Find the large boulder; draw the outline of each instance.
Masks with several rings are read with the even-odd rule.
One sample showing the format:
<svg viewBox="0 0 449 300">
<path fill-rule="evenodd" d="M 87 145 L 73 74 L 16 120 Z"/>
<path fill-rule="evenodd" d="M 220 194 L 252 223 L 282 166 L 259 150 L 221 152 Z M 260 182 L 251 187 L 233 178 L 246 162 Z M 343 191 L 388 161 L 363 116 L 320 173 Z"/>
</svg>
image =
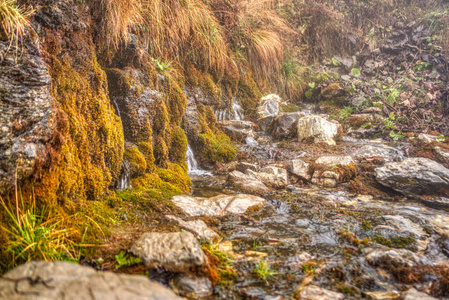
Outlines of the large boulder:
<svg viewBox="0 0 449 300">
<path fill-rule="evenodd" d="M 270 190 L 262 181 L 251 175 L 243 173 L 239 171 L 235 170 L 229 174 L 228 178 L 228 182 L 229 182 L 236 188 L 241 192 L 244 193 L 261 196 L 270 192 Z M 250 168 L 245 170 L 251 170 Z"/>
<path fill-rule="evenodd" d="M 0 40 L 1 65 L 0 88 L 0 195 L 13 187 L 16 175 L 19 182 L 31 176 L 35 171 L 37 165 L 43 165 L 48 161 L 47 145 L 52 136 L 55 129 L 54 111 L 55 103 L 51 93 L 51 80 L 48 69 L 41 57 L 37 40 L 29 38 L 24 38 L 24 43 L 17 47 L 6 40 Z"/>
<path fill-rule="evenodd" d="M 221 121 L 217 123 L 218 127 L 233 140 L 239 142 L 243 142 L 248 136 L 252 136 L 253 134 L 253 129 L 256 125 L 254 123 L 250 121 L 236 120 L 227 120 L 225 121 Z"/>
<path fill-rule="evenodd" d="M 206 264 L 208 260 L 201 248 L 198 242 L 192 233 L 188 232 L 160 233 L 154 232 L 150 232 L 142 235 L 131 247 L 130 252 L 141 259 L 147 268 L 161 267 L 167 270 L 181 272 L 191 269 L 199 268 Z"/>
<path fill-rule="evenodd" d="M 170 290 L 158 283 L 149 280 L 147 276 L 139 275 L 119 274 L 108 272 L 97 272 L 92 268 L 67 262 L 54 262 L 32 261 L 16 268 L 6 273 L 0 280 L 0 299 L 16 300 L 23 299 L 32 300 L 55 299 L 77 300 L 80 299 L 90 300 L 99 299 L 111 299 L 132 300 L 137 299 L 160 300 L 170 300 L 181 299 Z"/>
<path fill-rule="evenodd" d="M 298 140 L 302 141 L 311 139 L 311 142 L 316 143 L 322 142 L 330 145 L 334 145 L 337 143 L 334 141 L 340 139 L 343 132 L 341 125 L 336 121 L 329 121 L 319 116 L 313 115 L 300 118 L 298 121 L 297 128 Z"/>
<path fill-rule="evenodd" d="M 375 173 L 377 181 L 386 186 L 406 195 L 434 195 L 443 196 L 449 194 L 449 170 L 436 162 L 426 158 L 409 158 L 400 163 L 388 163 L 381 167 L 375 169 Z"/>
<path fill-rule="evenodd" d="M 260 197 L 246 194 L 239 194 L 235 195 L 220 195 L 209 198 L 197 197 L 181 195 L 175 196 L 171 199 L 173 203 L 184 211 L 188 216 L 208 216 L 221 217 L 230 214 L 242 214 L 246 212 L 248 208 L 256 206 L 263 206 L 266 204 L 266 200 Z"/>
<path fill-rule="evenodd" d="M 282 139 L 293 138 L 297 131 L 297 123 L 300 117 L 300 112 L 293 112 L 291 113 L 283 113 L 278 115 L 272 122 L 271 127 L 270 134 L 276 139 Z"/>
<path fill-rule="evenodd" d="M 278 114 L 280 109 L 280 105 L 281 99 L 278 95 L 271 94 L 261 98 L 259 104 L 257 108 L 257 112 L 258 118 L 257 122 L 260 127 L 263 131 L 267 130 L 269 128 L 272 121 Z"/>
</svg>

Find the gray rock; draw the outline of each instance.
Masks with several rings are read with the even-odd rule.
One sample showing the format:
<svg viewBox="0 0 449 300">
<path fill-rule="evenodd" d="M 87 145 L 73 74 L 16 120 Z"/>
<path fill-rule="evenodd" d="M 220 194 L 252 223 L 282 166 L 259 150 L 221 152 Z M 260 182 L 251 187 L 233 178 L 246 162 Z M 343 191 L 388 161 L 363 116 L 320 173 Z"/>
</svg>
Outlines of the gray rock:
<svg viewBox="0 0 449 300">
<path fill-rule="evenodd" d="M 406 195 L 442 195 L 442 190 L 449 190 L 449 170 L 436 162 L 426 158 L 409 158 L 400 163 L 388 163 L 381 167 L 375 169 L 376 178 L 378 182 Z"/>
<path fill-rule="evenodd" d="M 247 194 L 258 195 L 263 195 L 271 191 L 262 181 L 251 175 L 245 174 L 239 171 L 232 171 L 228 177 L 228 181 L 236 188 L 240 191 Z M 250 168 L 246 170 L 251 170 Z"/>
<path fill-rule="evenodd" d="M 389 265 L 393 263 L 397 266 L 415 267 L 419 265 L 431 265 L 432 263 L 429 259 L 422 255 L 419 255 L 405 249 L 397 249 L 393 250 L 374 250 L 369 253 L 366 258 L 370 264 L 375 266 L 385 264 Z M 367 250 L 370 251 L 370 249 Z"/>
<path fill-rule="evenodd" d="M 324 289 L 314 285 L 308 285 L 301 290 L 300 295 L 300 299 L 305 300 L 341 300 L 345 299 L 343 294 L 327 290 Z"/>
<path fill-rule="evenodd" d="M 323 186 L 328 187 L 335 187 L 345 179 L 351 178 L 356 175 L 356 170 L 353 172 L 350 171 L 356 167 L 352 157 L 348 156 L 323 156 L 317 159 L 315 163 L 318 167 L 316 171 L 312 174 L 311 182 L 314 184 Z M 341 169 L 339 167 L 347 167 Z"/>
<path fill-rule="evenodd" d="M 329 121 L 319 116 L 312 115 L 301 118 L 298 121 L 297 134 L 298 132 L 298 140 L 301 141 L 311 138 L 314 143 L 322 142 L 331 145 L 336 145 L 335 139 L 337 139 L 342 132 L 342 128 L 340 124 L 336 121 Z"/>
<path fill-rule="evenodd" d="M 219 237 L 217 233 L 208 227 L 204 221 L 200 220 L 185 221 L 178 217 L 170 215 L 167 215 L 166 218 L 177 223 L 179 226 L 192 233 L 202 242 L 204 241 L 207 242 L 211 243 L 212 242 Z"/>
<path fill-rule="evenodd" d="M 308 173 L 309 163 L 306 163 L 300 159 L 297 159 L 289 161 L 288 167 L 288 171 L 292 174 L 299 177 L 310 181 L 311 177 Z"/>
<path fill-rule="evenodd" d="M 322 156 L 317 159 L 316 159 L 315 163 L 318 164 L 329 167 L 340 166 L 348 166 L 355 163 L 351 156 Z"/>
<path fill-rule="evenodd" d="M 161 267 L 168 270 L 182 272 L 186 270 L 200 267 L 204 265 L 208 260 L 201 248 L 198 242 L 192 233 L 188 232 L 162 233 L 150 232 L 142 235 L 131 247 L 130 252 L 141 259 L 147 268 Z"/>
<path fill-rule="evenodd" d="M 359 158 L 371 158 L 375 157 L 383 159 L 385 161 L 391 161 L 395 158 L 401 156 L 398 150 L 395 149 L 391 147 L 384 145 L 375 146 L 371 145 L 364 145 L 364 146 L 360 148 L 354 153 L 354 157 Z"/>
<path fill-rule="evenodd" d="M 54 119 L 56 113 L 52 110 L 55 106 L 51 91 L 51 80 L 48 69 L 41 57 L 37 40 L 31 38 L 27 35 L 22 40 L 23 44 L 17 45 L 12 45 L 7 41 L 0 41 L 1 64 L 0 89 L 0 194 L 5 193 L 14 187 L 16 171 L 19 184 L 33 174 L 38 163 L 42 166 L 48 161 L 49 157 L 47 145 L 53 135 L 56 123 Z"/>
<path fill-rule="evenodd" d="M 233 140 L 239 142 L 243 142 L 248 136 L 252 136 L 253 134 L 253 128 L 255 125 L 253 122 L 240 120 L 228 120 L 224 121 L 221 121 L 217 123 L 218 127 Z"/>
<path fill-rule="evenodd" d="M 239 162 L 236 167 L 236 171 L 237 170 L 244 173 L 248 169 L 252 170 L 253 171 L 258 171 L 259 167 L 255 164 L 253 164 L 245 162 Z"/>
<path fill-rule="evenodd" d="M 445 151 L 438 146 L 437 146 L 433 148 L 433 151 L 436 155 L 438 159 L 444 163 L 449 164 L 449 152 Z"/>
<path fill-rule="evenodd" d="M 259 172 L 255 172 L 248 169 L 246 173 L 253 176 L 262 182 L 266 185 L 275 188 L 285 188 L 288 183 L 288 179 L 287 172 L 284 168 L 280 168 L 275 166 L 269 166 L 264 168 L 262 168 Z"/>
<path fill-rule="evenodd" d="M 278 95 L 272 94 L 260 98 L 259 105 L 257 109 L 258 118 L 261 119 L 269 117 L 274 117 L 278 115 L 280 109 L 280 105 L 281 99 Z"/>
<path fill-rule="evenodd" d="M 169 284 L 172 289 L 181 296 L 186 297 L 192 299 L 197 299 L 210 296 L 213 292 L 212 288 L 212 284 L 210 280 L 206 277 L 194 277 L 190 275 L 184 274 L 178 274 L 174 279 L 170 280 Z"/>
<path fill-rule="evenodd" d="M 436 141 L 437 137 L 437 136 L 422 133 L 420 134 L 419 134 L 416 140 L 420 143 L 423 144 L 429 144 Z"/>
<path fill-rule="evenodd" d="M 158 283 L 149 280 L 146 276 L 138 275 L 119 274 L 108 272 L 98 272 L 91 268 L 67 262 L 51 262 L 33 261 L 20 266 L 6 273 L 0 281 L 0 299 L 17 300 L 22 299 L 33 300 L 56 299 L 76 300 L 81 299 L 92 300 L 96 299 L 147 300 L 162 300 L 181 299 L 170 290 Z M 37 284 L 31 284 L 22 278 L 40 279 Z M 13 281 L 5 280 L 5 278 L 12 279 L 18 279 L 18 285 Z"/>
<path fill-rule="evenodd" d="M 400 295 L 399 292 L 395 291 L 376 291 L 372 292 L 364 292 L 363 294 L 366 299 L 377 300 L 394 300 L 399 299 Z"/>
<path fill-rule="evenodd" d="M 266 200 L 260 197 L 244 194 L 240 194 L 236 195 L 220 195 L 210 198 L 204 198 L 181 195 L 172 197 L 172 202 L 183 210 L 188 216 L 199 216 L 203 215 L 220 217 L 229 214 L 241 214 L 245 213 L 247 209 L 253 206 L 263 206 L 266 204 Z"/>
<path fill-rule="evenodd" d="M 300 117 L 300 112 L 293 112 L 291 113 L 284 113 L 280 114 L 275 118 L 271 124 L 271 129 L 270 134 L 276 139 L 282 139 L 293 138 L 297 131 L 297 123 Z"/>
<path fill-rule="evenodd" d="M 418 291 L 414 288 L 410 288 L 410 289 L 404 292 L 403 291 L 402 298 L 404 300 L 436 300 L 436 298 L 430 296 L 424 293 Z"/>
<path fill-rule="evenodd" d="M 383 217 L 389 226 L 394 229 L 396 233 L 400 236 L 411 236 L 415 238 L 417 243 L 417 250 L 422 251 L 426 249 L 429 243 L 429 236 L 423 229 L 419 224 L 413 222 L 409 219 L 399 215 L 385 215 Z"/>
</svg>

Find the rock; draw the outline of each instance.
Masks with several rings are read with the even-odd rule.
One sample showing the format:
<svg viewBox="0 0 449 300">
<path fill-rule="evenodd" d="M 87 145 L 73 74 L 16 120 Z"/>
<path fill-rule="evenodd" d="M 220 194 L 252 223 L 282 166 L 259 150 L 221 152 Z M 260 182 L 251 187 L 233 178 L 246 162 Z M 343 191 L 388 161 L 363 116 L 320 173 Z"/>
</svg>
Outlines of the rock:
<svg viewBox="0 0 449 300">
<path fill-rule="evenodd" d="M 234 187 L 238 188 L 241 192 L 254 195 L 263 195 L 271 191 L 262 181 L 251 175 L 245 174 L 239 171 L 233 171 L 228 175 L 228 180 Z M 246 170 L 251 170 L 250 168 Z"/>
<path fill-rule="evenodd" d="M 240 120 L 225 120 L 227 121 L 223 121 L 217 122 L 217 126 L 226 134 L 233 140 L 239 142 L 243 142 L 248 136 L 252 136 L 253 134 L 253 128 L 255 125 L 253 122 Z"/>
<path fill-rule="evenodd" d="M 259 172 L 255 172 L 250 170 L 247 170 L 247 174 L 251 175 L 263 182 L 266 185 L 275 188 L 284 188 L 286 187 L 288 183 L 288 179 L 287 172 L 284 168 L 280 168 L 275 166 L 267 166 L 269 167 L 262 168 Z"/>
<path fill-rule="evenodd" d="M 420 196 L 419 199 L 422 203 L 430 207 L 437 209 L 449 209 L 449 198 L 445 197 L 434 197 L 424 196 Z"/>
<path fill-rule="evenodd" d="M 367 108 L 361 111 L 362 114 L 381 114 L 382 112 L 382 110 L 378 107 L 371 107 Z"/>
<path fill-rule="evenodd" d="M 437 136 L 426 134 L 420 133 L 416 139 L 418 143 L 425 144 L 429 144 L 436 141 L 437 137 Z"/>
<path fill-rule="evenodd" d="M 48 299 L 84 299 L 88 300 L 101 299 L 120 299 L 124 300 L 145 299 L 162 300 L 181 299 L 170 290 L 158 283 L 149 280 L 146 276 L 140 275 L 119 274 L 108 272 L 97 272 L 92 268 L 62 261 L 54 262 L 32 261 L 18 267 L 6 273 L 0 281 L 0 299 L 16 300 L 23 299 L 33 300 Z M 32 284 L 27 280 L 22 280 L 28 278 L 38 280 L 36 284 Z M 7 278 L 12 279 L 17 279 L 17 281 L 4 280 Z"/>
<path fill-rule="evenodd" d="M 399 299 L 400 295 L 399 292 L 395 291 L 375 291 L 373 292 L 364 292 L 363 295 L 364 295 L 366 299 L 377 300 L 394 300 Z"/>
<path fill-rule="evenodd" d="M 393 264 L 396 266 L 406 266 L 412 268 L 421 265 L 432 265 L 431 261 L 425 256 L 416 254 L 408 250 L 404 249 L 396 249 L 394 250 L 376 250 L 372 251 L 367 255 L 366 260 L 372 265 L 376 266 L 389 265 Z"/>
<path fill-rule="evenodd" d="M 344 181 L 347 181 L 357 175 L 357 168 L 353 160 L 350 156 L 322 156 L 315 161 L 314 170 L 311 181 L 314 184 L 323 186 L 328 187 L 334 187 L 338 184 Z"/>
<path fill-rule="evenodd" d="M 259 167 L 255 164 L 253 164 L 245 162 L 239 162 L 236 167 L 236 171 L 237 170 L 244 173 L 249 169 L 253 171 L 258 171 Z"/>
<path fill-rule="evenodd" d="M 306 252 L 302 252 L 288 258 L 285 262 L 286 266 L 290 268 L 296 269 L 300 269 L 304 263 L 308 262 L 308 261 L 316 259 L 316 257 L 315 257 L 310 254 Z"/>
<path fill-rule="evenodd" d="M 167 215 L 166 218 L 175 222 L 181 227 L 188 231 L 192 233 L 202 242 L 204 241 L 210 243 L 212 242 L 219 237 L 217 233 L 208 227 L 204 221 L 200 220 L 185 221 L 180 218 L 171 215 Z"/>
<path fill-rule="evenodd" d="M 434 152 L 436 156 L 439 160 L 440 161 L 444 163 L 449 164 L 449 152 L 445 151 L 441 148 L 438 146 L 437 146 L 433 148 L 433 152 Z"/>
<path fill-rule="evenodd" d="M 436 298 L 430 296 L 424 293 L 418 291 L 414 288 L 410 288 L 410 289 L 404 292 L 403 291 L 402 298 L 404 300 L 436 300 Z"/>
<path fill-rule="evenodd" d="M 170 287 L 177 293 L 182 296 L 191 299 L 197 299 L 210 296 L 212 294 L 213 290 L 212 284 L 210 280 L 206 277 L 194 277 L 190 275 L 184 274 L 179 274 L 169 282 Z"/>
<path fill-rule="evenodd" d="M 308 139 L 310 139 L 315 143 L 323 142 L 329 145 L 335 145 L 335 139 L 339 139 L 342 134 L 342 127 L 338 122 L 334 121 L 328 121 L 324 118 L 317 116 L 313 115 L 300 118 L 298 121 L 298 140 L 301 141 Z"/>
<path fill-rule="evenodd" d="M 356 94 L 358 95 L 351 96 L 348 100 L 348 101 L 351 105 L 352 106 L 356 107 L 360 107 L 367 102 L 367 99 L 361 94 Z"/>
<path fill-rule="evenodd" d="M 283 139 L 292 138 L 295 136 L 297 129 L 297 123 L 300 117 L 300 112 L 293 112 L 291 113 L 284 113 L 280 114 L 275 118 L 271 124 L 271 128 L 270 133 L 275 139 Z"/>
<path fill-rule="evenodd" d="M 444 196 L 444 191 L 449 191 L 449 170 L 436 162 L 426 158 L 409 158 L 400 163 L 388 163 L 381 167 L 375 169 L 376 180 L 382 184 L 406 195 L 435 195 Z"/>
<path fill-rule="evenodd" d="M 279 114 L 281 98 L 275 94 L 271 94 L 266 96 L 262 97 L 257 108 L 257 112 L 258 118 L 257 123 L 262 131 L 268 130 L 275 116 Z"/>
<path fill-rule="evenodd" d="M 260 197 L 244 194 L 239 194 L 237 195 L 220 195 L 210 198 L 195 197 L 182 195 L 172 197 L 172 202 L 183 210 L 188 216 L 199 216 L 203 215 L 220 217 L 229 214 L 244 214 L 248 208 L 255 206 L 263 206 L 266 204 L 266 200 Z"/>
<path fill-rule="evenodd" d="M 171 271 L 183 272 L 187 270 L 202 267 L 208 260 L 193 234 L 189 232 L 159 233 L 150 232 L 142 235 L 131 247 L 130 252 L 141 259 L 147 268 L 161 267 Z"/>
<path fill-rule="evenodd" d="M 306 180 L 310 180 L 312 178 L 311 177 L 308 173 L 309 163 L 306 163 L 300 159 L 297 159 L 289 161 L 288 170 L 288 171 L 294 175 L 304 179 Z"/>
<path fill-rule="evenodd" d="M 49 157 L 48 152 L 50 139 L 53 135 L 56 125 L 54 118 L 56 114 L 53 110 L 56 106 L 51 93 L 51 80 L 48 68 L 41 57 L 38 41 L 26 36 L 21 41 L 20 46 L 13 45 L 7 40 L 0 40 L 1 66 L 0 91 L 0 195 L 14 188 L 16 171 L 19 184 L 34 173 L 37 164 L 43 167 L 48 161 Z"/>
<path fill-rule="evenodd" d="M 331 84 L 322 90 L 320 94 L 320 98 L 323 99 L 331 99 L 340 97 L 345 95 L 346 93 L 345 89 L 341 87 L 338 83 L 331 83 Z"/>
<path fill-rule="evenodd" d="M 409 219 L 399 215 L 386 215 L 382 216 L 390 227 L 394 228 L 399 235 L 412 236 L 417 240 L 418 248 L 418 252 L 426 249 L 429 243 L 428 239 L 429 235 L 425 232 L 421 226 L 413 222 Z"/>
<path fill-rule="evenodd" d="M 308 285 L 301 290 L 300 295 L 300 299 L 303 300 L 343 300 L 344 298 L 343 294 L 327 290 L 324 289 L 314 285 Z"/>
<path fill-rule="evenodd" d="M 371 158 L 375 157 L 380 158 L 385 161 L 391 161 L 395 158 L 401 157 L 401 155 L 399 151 L 391 147 L 384 145 L 375 146 L 371 145 L 364 145 L 364 146 L 360 148 L 354 153 L 354 157 L 359 158 Z"/>
</svg>

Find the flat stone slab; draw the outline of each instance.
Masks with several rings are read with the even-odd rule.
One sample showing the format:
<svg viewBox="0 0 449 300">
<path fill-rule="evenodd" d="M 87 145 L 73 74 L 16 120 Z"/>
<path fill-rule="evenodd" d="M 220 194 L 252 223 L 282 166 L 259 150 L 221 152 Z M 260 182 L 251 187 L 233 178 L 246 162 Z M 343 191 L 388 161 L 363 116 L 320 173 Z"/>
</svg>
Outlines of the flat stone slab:
<svg viewBox="0 0 449 300">
<path fill-rule="evenodd" d="M 192 233 L 201 241 L 211 242 L 219 237 L 217 233 L 208 227 L 204 221 L 200 220 L 185 221 L 178 217 L 170 215 L 167 215 L 166 218 L 178 224 L 179 226 Z"/>
<path fill-rule="evenodd" d="M 169 300 L 182 299 L 176 295 L 169 289 L 156 282 L 149 280 L 146 276 L 140 275 L 119 274 L 108 272 L 98 272 L 92 268 L 67 262 L 54 262 L 32 261 L 7 272 L 0 281 L 0 299 L 17 300 L 42 300 L 53 299 L 76 300 L 118 299 L 123 300 Z M 30 284 L 30 280 L 34 280 L 36 284 Z"/>
<path fill-rule="evenodd" d="M 231 214 L 242 214 L 246 212 L 249 207 L 256 206 L 265 206 L 266 200 L 263 198 L 256 196 L 244 194 L 239 194 L 235 195 L 219 195 L 214 197 L 208 198 L 197 197 L 181 195 L 175 196 L 170 200 L 185 212 L 188 216 L 201 216 L 203 215 L 219 217 Z"/>
<path fill-rule="evenodd" d="M 327 290 L 314 285 L 309 285 L 305 287 L 304 287 L 300 293 L 300 299 L 305 300 L 341 300 L 345 299 L 343 294 Z"/>
<path fill-rule="evenodd" d="M 131 247 L 130 252 L 141 259 L 147 268 L 161 267 L 168 270 L 181 272 L 193 268 L 201 267 L 208 261 L 198 242 L 192 233 L 188 232 L 160 233 L 151 232 L 142 235 Z"/>
</svg>

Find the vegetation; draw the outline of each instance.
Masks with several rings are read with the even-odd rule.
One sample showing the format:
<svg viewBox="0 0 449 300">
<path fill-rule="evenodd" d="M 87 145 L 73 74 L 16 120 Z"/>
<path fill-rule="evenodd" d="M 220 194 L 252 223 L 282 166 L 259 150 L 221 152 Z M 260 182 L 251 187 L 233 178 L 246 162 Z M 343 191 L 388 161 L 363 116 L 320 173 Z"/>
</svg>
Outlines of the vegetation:
<svg viewBox="0 0 449 300">
<path fill-rule="evenodd" d="M 30 25 L 29 18 L 34 13 L 32 9 L 23 7 L 18 5 L 16 0 L 0 0 L 0 40 L 10 40 L 10 45 L 18 46 L 20 38 L 25 34 L 27 29 Z"/>
<path fill-rule="evenodd" d="M 267 262 L 263 259 L 261 259 L 254 269 L 254 272 L 256 276 L 265 281 L 273 276 L 277 274 L 277 272 L 276 272 L 270 268 Z"/>
</svg>

